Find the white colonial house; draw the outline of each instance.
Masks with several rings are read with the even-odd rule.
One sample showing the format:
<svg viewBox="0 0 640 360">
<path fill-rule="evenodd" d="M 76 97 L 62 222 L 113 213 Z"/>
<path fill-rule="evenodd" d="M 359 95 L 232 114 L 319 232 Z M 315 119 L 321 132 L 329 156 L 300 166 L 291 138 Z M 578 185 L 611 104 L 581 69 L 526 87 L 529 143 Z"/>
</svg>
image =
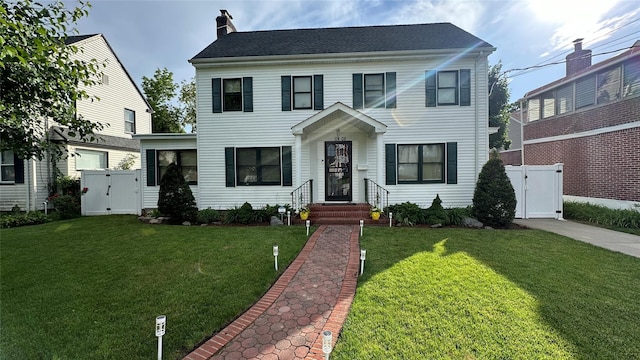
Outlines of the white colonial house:
<svg viewBox="0 0 640 360">
<path fill-rule="evenodd" d="M 198 208 L 226 209 L 249 202 L 254 206 L 291 204 L 295 208 L 312 203 L 364 203 L 385 205 L 410 201 L 427 207 L 438 193 L 446 207 L 471 205 L 477 176 L 488 158 L 488 56 L 495 50 L 492 45 L 449 23 L 237 32 L 231 23 L 229 14 L 225 10 L 217 19 L 217 39 L 190 60 L 196 71 L 197 107 L 197 135 L 140 135 L 143 173 L 143 208 L 156 208 L 160 179 L 169 163 L 174 162 L 181 167 L 195 194 Z"/>
<path fill-rule="evenodd" d="M 76 115 L 105 125 L 104 129 L 97 133 L 97 142 L 84 142 L 69 134 L 68 129 L 59 126 L 54 119 L 49 119 L 46 125 L 51 141 L 60 142 L 72 156 L 53 163 L 48 160 L 39 161 L 35 159 L 22 160 L 17 158 L 12 151 L 2 152 L 2 176 L 0 183 L 0 211 L 9 211 L 16 205 L 23 210 L 42 210 L 56 176 L 60 174 L 76 178 L 80 176 L 80 170 L 102 170 L 116 167 L 127 156 L 135 156 L 133 168 L 140 168 L 140 141 L 132 138 L 132 134 L 147 134 L 152 132 L 151 115 L 152 110 L 139 89 L 105 38 L 101 33 L 91 35 L 71 36 L 66 39 L 66 44 L 76 46 L 81 50 L 74 56 L 80 60 L 95 59 L 106 64 L 100 84 L 87 89 L 87 93 L 98 98 L 76 102 Z"/>
</svg>

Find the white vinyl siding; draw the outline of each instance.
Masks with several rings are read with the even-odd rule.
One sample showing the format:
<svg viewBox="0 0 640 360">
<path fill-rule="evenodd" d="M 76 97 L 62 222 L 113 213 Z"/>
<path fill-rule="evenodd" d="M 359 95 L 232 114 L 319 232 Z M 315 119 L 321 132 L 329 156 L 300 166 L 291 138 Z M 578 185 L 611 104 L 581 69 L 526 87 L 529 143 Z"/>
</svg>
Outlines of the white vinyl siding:
<svg viewBox="0 0 640 360">
<path fill-rule="evenodd" d="M 293 64 L 234 67 L 231 63 L 221 67 L 196 68 L 197 103 L 198 109 L 199 208 L 228 209 L 248 201 L 255 207 L 270 204 L 291 202 L 290 192 L 299 185 L 294 182 L 293 186 L 225 186 L 225 147 L 243 148 L 292 146 L 292 159 L 296 158 L 295 139 L 290 128 L 319 112 L 311 109 L 283 112 L 281 101 L 281 75 L 286 74 L 293 77 L 324 74 L 324 108 L 339 102 L 350 105 L 352 101 L 353 73 L 374 74 L 395 72 L 398 94 L 396 108 L 391 111 L 385 108 L 366 108 L 358 111 L 388 126 L 383 142 L 401 144 L 458 142 L 458 182 L 455 186 L 444 184 L 406 184 L 387 187 L 391 192 L 391 202 L 413 201 L 428 206 L 438 192 L 447 206 L 465 206 L 470 204 L 477 174 L 487 158 L 488 139 L 486 58 L 476 61 L 476 55 L 458 59 L 443 70 L 471 69 L 471 100 L 477 105 L 466 107 L 448 106 L 425 109 L 424 80 L 416 83 L 416 79 L 424 79 L 425 69 L 440 67 L 444 58 L 439 57 L 400 61 L 357 62 L 353 59 L 331 63 Z M 384 186 L 384 179 L 376 179 L 377 169 L 376 137 L 363 133 L 357 122 L 340 120 L 338 115 L 335 119 L 329 119 L 302 141 L 302 181 L 314 179 L 314 201 L 324 202 L 324 171 L 321 162 L 324 141 L 335 141 L 338 128 L 341 136 L 353 142 L 354 159 L 358 153 L 358 161 L 354 160 L 354 202 L 363 201 L 362 179 L 367 177 Z M 238 78 L 250 75 L 253 79 L 253 112 L 211 113 L 211 78 Z M 292 172 L 296 174 L 296 164 L 294 159 Z M 480 97 L 475 89 L 481 89 Z"/>
</svg>

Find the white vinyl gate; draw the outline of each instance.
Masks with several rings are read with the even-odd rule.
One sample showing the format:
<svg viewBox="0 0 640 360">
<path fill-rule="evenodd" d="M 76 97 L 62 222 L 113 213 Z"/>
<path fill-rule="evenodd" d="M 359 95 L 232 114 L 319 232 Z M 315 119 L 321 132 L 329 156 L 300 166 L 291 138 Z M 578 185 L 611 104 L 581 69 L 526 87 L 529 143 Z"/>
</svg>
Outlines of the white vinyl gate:
<svg viewBox="0 0 640 360">
<path fill-rule="evenodd" d="M 81 198 L 81 212 L 83 216 L 105 215 L 116 214 L 141 214 L 141 203 L 140 190 L 141 170 L 125 171 L 115 171 L 107 170 L 103 171 L 95 170 L 83 170 L 81 176 L 81 189 L 87 188 L 88 190 Z"/>
<path fill-rule="evenodd" d="M 517 202 L 515 217 L 524 219 L 533 218 L 548 218 L 563 219 L 563 163 L 552 165 L 541 165 L 505 166 L 505 169 L 515 191 Z"/>
</svg>

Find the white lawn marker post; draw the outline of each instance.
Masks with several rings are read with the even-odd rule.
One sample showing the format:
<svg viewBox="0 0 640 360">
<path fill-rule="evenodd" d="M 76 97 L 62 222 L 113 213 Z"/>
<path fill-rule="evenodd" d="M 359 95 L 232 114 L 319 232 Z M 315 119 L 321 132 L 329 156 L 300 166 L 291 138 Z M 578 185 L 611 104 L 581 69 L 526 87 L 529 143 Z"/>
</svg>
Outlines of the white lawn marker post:
<svg viewBox="0 0 640 360">
<path fill-rule="evenodd" d="M 363 234 L 364 220 L 361 219 L 359 222 L 360 226 L 360 235 L 362 238 Z"/>
<path fill-rule="evenodd" d="M 273 253 L 275 264 L 275 270 L 278 271 L 278 260 L 277 260 L 279 252 L 278 245 L 274 245 L 276 246 L 273 246 Z"/>
<path fill-rule="evenodd" d="M 165 314 L 160 316 L 156 317 L 156 329 L 155 333 L 158 338 L 158 353 L 157 358 L 158 360 L 162 360 L 162 337 L 165 333 L 166 325 L 166 318 Z"/>
<path fill-rule="evenodd" d="M 278 209 L 278 213 L 280 214 L 280 220 L 283 221 L 283 216 L 286 211 L 286 209 L 282 206 L 281 205 Z"/>
<path fill-rule="evenodd" d="M 43 203 L 45 216 L 48 214 L 48 202 L 46 199 Z"/>
<path fill-rule="evenodd" d="M 364 265 L 366 257 L 366 250 L 362 249 L 360 252 L 360 275 L 362 275 L 364 270 Z"/>
<path fill-rule="evenodd" d="M 310 226 L 311 223 L 310 220 L 306 220 L 306 232 L 307 236 L 309 236 Z"/>
<path fill-rule="evenodd" d="M 391 211 L 389 214 L 389 227 L 392 227 L 392 222 L 393 214 Z"/>
<path fill-rule="evenodd" d="M 287 226 L 290 226 L 291 224 L 290 220 L 291 218 L 291 213 L 292 212 L 288 211 L 286 213 L 288 221 L 287 222 Z"/>
<path fill-rule="evenodd" d="M 332 331 L 328 330 L 323 331 L 322 349 L 325 356 L 325 360 L 329 360 L 329 354 L 331 353 L 332 349 Z"/>
</svg>

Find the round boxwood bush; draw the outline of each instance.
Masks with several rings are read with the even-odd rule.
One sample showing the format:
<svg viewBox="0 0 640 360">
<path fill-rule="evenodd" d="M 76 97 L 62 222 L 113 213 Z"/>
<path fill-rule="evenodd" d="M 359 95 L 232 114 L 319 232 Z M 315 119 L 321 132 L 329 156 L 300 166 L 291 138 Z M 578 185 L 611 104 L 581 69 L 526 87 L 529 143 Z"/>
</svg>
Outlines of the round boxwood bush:
<svg viewBox="0 0 640 360">
<path fill-rule="evenodd" d="M 174 223 L 179 223 L 185 221 L 195 222 L 197 218 L 198 210 L 195 203 L 195 199 L 189 186 L 183 176 L 179 167 L 174 164 L 170 164 L 167 168 L 166 172 L 162 177 L 160 181 L 160 186 L 158 203 L 158 210 L 163 214 L 170 217 L 170 221 Z"/>
<path fill-rule="evenodd" d="M 489 160 L 483 167 L 479 175 L 473 198 L 473 212 L 475 217 L 484 224 L 493 227 L 503 228 L 508 226 L 515 217 L 516 199 L 515 192 L 511 183 L 507 175 L 502 161 L 499 157 L 496 152 L 492 152 Z"/>
</svg>

